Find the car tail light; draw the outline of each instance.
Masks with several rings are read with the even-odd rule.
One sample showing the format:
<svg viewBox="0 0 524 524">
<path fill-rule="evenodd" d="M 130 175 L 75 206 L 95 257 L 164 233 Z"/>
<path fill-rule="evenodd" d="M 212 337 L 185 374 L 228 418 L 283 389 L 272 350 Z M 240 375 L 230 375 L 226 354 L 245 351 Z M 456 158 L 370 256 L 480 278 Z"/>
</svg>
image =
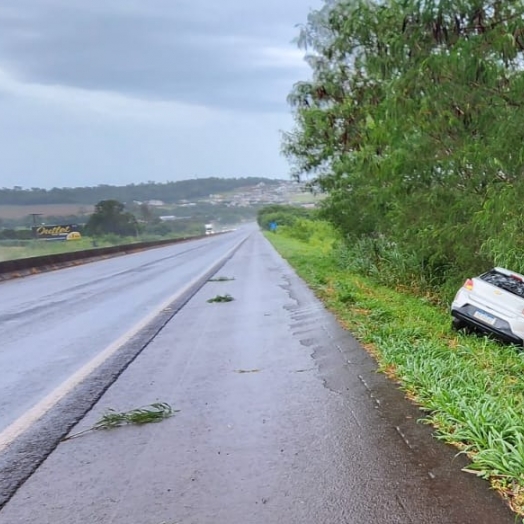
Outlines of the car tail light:
<svg viewBox="0 0 524 524">
<path fill-rule="evenodd" d="M 467 279 L 463 287 L 466 289 L 470 291 L 473 290 L 473 280 L 471 279 Z"/>
</svg>

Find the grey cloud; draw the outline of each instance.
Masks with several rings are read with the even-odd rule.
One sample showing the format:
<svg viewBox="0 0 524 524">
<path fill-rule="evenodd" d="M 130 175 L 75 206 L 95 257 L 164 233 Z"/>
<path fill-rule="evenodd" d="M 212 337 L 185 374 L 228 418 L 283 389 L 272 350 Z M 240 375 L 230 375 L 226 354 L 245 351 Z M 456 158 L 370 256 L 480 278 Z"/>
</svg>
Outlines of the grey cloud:
<svg viewBox="0 0 524 524">
<path fill-rule="evenodd" d="M 284 47 L 296 33 L 295 24 L 304 21 L 307 11 L 302 0 L 174 0 L 170 1 L 96 0 L 4 0 L 0 13 L 0 66 L 4 64 L 22 80 L 48 84 L 58 84 L 87 89 L 108 90 L 151 99 L 171 100 L 216 107 L 257 111 L 280 111 L 286 108 L 285 98 L 293 82 L 303 78 L 305 72 L 294 66 L 284 67 L 257 63 L 257 55 L 263 46 Z"/>
<path fill-rule="evenodd" d="M 27 187 L 79 186 L 83 185 L 139 183 L 148 180 L 162 181 L 187 179 L 196 176 L 266 176 L 286 179 L 288 171 L 285 160 L 278 155 L 279 145 L 278 127 L 291 125 L 291 118 L 285 115 L 261 114 L 255 119 L 235 113 L 227 115 L 202 127 L 157 126 L 155 122 L 143 122 L 139 125 L 130 125 L 125 121 L 78 119 L 75 114 L 35 100 L 30 101 L 18 99 L 4 101 L 0 100 L 0 142 L 2 146 L 2 173 L 0 177 L 0 187 L 22 186 Z"/>
</svg>

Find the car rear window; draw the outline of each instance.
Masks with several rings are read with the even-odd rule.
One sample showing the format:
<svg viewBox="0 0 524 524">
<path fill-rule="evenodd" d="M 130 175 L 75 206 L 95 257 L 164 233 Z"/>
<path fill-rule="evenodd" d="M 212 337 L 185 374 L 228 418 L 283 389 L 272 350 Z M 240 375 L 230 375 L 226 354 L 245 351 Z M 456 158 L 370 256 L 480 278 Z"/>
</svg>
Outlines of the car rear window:
<svg viewBox="0 0 524 524">
<path fill-rule="evenodd" d="M 479 277 L 483 280 L 493 285 L 511 293 L 520 297 L 524 299 L 524 282 L 518 277 L 509 276 L 495 270 L 492 270 Z"/>
</svg>

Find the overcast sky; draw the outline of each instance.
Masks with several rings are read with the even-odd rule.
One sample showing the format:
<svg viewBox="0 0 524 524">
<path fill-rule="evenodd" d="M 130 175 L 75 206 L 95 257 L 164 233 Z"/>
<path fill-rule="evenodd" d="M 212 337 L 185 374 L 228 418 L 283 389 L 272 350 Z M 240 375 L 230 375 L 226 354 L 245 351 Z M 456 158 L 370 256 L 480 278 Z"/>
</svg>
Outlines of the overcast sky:
<svg viewBox="0 0 524 524">
<path fill-rule="evenodd" d="M 0 187 L 42 187 L 137 183 L 150 180 L 161 181 L 211 176 L 263 176 L 288 179 L 289 167 L 280 154 L 280 130 L 293 126 L 286 98 L 294 82 L 307 78 L 310 74 L 301 54 L 292 41 L 311 8 L 318 8 L 322 0 L 0 0 Z"/>
</svg>

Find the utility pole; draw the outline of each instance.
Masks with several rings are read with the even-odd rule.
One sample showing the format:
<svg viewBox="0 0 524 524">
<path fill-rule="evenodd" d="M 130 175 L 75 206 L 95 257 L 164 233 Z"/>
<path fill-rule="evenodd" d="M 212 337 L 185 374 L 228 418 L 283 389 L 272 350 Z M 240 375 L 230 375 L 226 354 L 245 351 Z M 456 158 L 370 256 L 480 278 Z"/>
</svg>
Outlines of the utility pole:
<svg viewBox="0 0 524 524">
<path fill-rule="evenodd" d="M 41 216 L 42 216 L 42 213 L 31 213 L 30 216 L 32 216 L 33 228 L 33 235 L 35 239 L 37 238 L 36 227 L 36 217 Z"/>
</svg>

